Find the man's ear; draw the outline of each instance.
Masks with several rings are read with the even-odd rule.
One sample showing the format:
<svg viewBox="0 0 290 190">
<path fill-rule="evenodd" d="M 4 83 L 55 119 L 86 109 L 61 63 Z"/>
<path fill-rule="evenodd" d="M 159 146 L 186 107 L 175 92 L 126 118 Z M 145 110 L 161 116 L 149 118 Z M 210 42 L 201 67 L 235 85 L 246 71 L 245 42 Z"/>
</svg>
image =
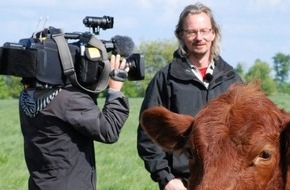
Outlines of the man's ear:
<svg viewBox="0 0 290 190">
<path fill-rule="evenodd" d="M 151 137 L 151 139 L 165 149 L 169 151 L 178 151 L 186 148 L 186 144 L 189 136 L 191 133 L 193 126 L 194 119 L 192 116 L 179 114 L 174 113 L 163 107 L 159 106 L 151 108 L 144 111 L 141 116 L 140 121 L 141 125 L 146 133 Z"/>
</svg>

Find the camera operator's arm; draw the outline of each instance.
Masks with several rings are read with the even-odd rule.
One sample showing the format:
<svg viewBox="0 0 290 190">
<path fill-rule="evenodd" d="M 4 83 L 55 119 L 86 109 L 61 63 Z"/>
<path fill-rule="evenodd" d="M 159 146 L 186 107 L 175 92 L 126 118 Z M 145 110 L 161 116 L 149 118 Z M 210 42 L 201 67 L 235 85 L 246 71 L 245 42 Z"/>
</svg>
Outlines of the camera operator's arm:
<svg viewBox="0 0 290 190">
<path fill-rule="evenodd" d="M 74 128 L 85 136 L 86 136 L 100 142 L 107 143 L 113 143 L 117 141 L 122 128 L 129 115 L 129 104 L 128 100 L 121 91 L 120 91 L 123 85 L 123 82 L 117 81 L 110 79 L 108 92 L 107 92 L 104 106 L 102 109 L 95 105 L 94 101 L 90 95 L 81 91 L 77 88 L 73 86 L 68 88 L 63 89 L 57 97 L 62 104 L 55 102 L 51 102 L 51 106 L 53 103 L 55 107 L 59 107 L 60 110 L 58 116 L 63 120 L 69 123 Z M 126 63 L 124 59 L 121 63 L 119 55 L 115 55 L 111 57 L 111 70 L 118 68 L 124 70 Z"/>
</svg>

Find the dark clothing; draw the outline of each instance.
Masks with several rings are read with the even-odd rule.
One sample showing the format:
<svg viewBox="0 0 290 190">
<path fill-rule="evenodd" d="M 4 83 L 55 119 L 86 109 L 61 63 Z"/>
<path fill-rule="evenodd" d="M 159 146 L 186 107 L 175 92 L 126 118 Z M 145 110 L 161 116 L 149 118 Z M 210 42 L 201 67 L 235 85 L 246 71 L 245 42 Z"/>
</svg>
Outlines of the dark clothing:
<svg viewBox="0 0 290 190">
<path fill-rule="evenodd" d="M 212 77 L 209 83 L 208 90 L 194 74 L 184 58 L 182 58 L 175 53 L 173 61 L 155 74 L 146 91 L 146 95 L 143 102 L 140 113 L 141 113 L 146 109 L 154 106 L 161 105 L 176 113 L 192 115 L 193 117 L 210 100 L 225 92 L 231 84 L 237 81 L 242 82 L 241 79 L 232 67 L 228 64 L 219 56 L 215 61 L 215 67 L 213 71 Z M 188 157 L 187 153 L 179 155 L 173 153 L 165 152 L 158 146 L 152 142 L 139 125 L 138 129 L 137 146 L 139 155 L 144 161 L 146 169 L 151 173 L 151 178 L 155 181 L 159 183 L 160 189 L 164 189 L 165 185 L 173 178 L 183 178 L 185 181 L 189 176 L 188 161 Z"/>
<path fill-rule="evenodd" d="M 117 141 L 122 127 L 128 117 L 129 111 L 128 100 L 116 92 L 108 95 L 103 110 L 99 109 L 94 98 L 74 87 L 69 87 L 60 90 L 50 102 L 47 98 L 53 96 L 43 96 L 42 91 L 30 90 L 23 90 L 20 99 L 20 117 L 21 127 L 24 139 L 24 150 L 26 162 L 30 174 L 29 183 L 29 190 L 96 190 L 96 183 L 94 141 L 106 143 L 113 143 Z M 43 107 L 39 110 L 33 115 L 27 114 L 30 105 L 36 102 L 35 107 Z"/>
</svg>

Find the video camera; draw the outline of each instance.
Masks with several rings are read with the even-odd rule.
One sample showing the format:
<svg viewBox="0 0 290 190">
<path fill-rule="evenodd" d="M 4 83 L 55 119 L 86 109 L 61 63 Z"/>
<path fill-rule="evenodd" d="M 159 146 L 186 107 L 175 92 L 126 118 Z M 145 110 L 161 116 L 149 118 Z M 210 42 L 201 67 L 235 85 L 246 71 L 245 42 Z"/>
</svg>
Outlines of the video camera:
<svg viewBox="0 0 290 190">
<path fill-rule="evenodd" d="M 107 86 L 110 77 L 116 80 L 123 81 L 126 77 L 129 80 L 144 80 L 144 56 L 140 53 L 132 53 L 134 48 L 134 44 L 131 38 L 117 35 L 110 40 L 100 40 L 95 36 L 99 34 L 101 28 L 102 30 L 113 28 L 114 18 L 109 16 L 97 17 L 86 16 L 83 20 L 83 24 L 87 27 L 92 28 L 93 32 L 75 33 L 63 33 L 62 30 L 52 27 L 33 34 L 31 38 L 22 39 L 17 43 L 6 42 L 0 49 L 0 75 L 10 75 L 22 77 L 23 81 L 27 81 L 31 84 L 37 86 L 64 86 L 68 84 L 73 84 L 89 92 L 98 93 L 104 90 Z M 108 53 L 110 52 L 113 54 L 119 54 L 126 58 L 127 66 L 131 69 L 127 72 L 119 69 L 111 71 Z"/>
</svg>

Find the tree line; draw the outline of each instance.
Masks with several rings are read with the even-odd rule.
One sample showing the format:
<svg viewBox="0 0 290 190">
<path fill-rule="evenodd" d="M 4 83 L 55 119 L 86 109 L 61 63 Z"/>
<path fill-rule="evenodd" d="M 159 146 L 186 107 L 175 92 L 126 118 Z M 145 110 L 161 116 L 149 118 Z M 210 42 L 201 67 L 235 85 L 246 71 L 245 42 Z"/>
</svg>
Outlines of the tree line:
<svg viewBox="0 0 290 190">
<path fill-rule="evenodd" d="M 238 63 L 235 69 L 236 69 L 245 82 L 248 82 L 254 80 L 260 80 L 262 90 L 268 95 L 279 92 L 279 93 L 283 93 L 290 94 L 289 69 L 290 71 L 290 56 L 282 53 L 278 53 L 273 56 L 273 63 L 270 64 L 259 59 L 255 60 L 251 67 L 246 71 L 245 70 L 242 63 Z M 146 88 L 149 82 L 158 70 L 163 67 L 171 61 L 173 53 L 177 48 L 177 43 L 175 39 L 163 39 L 165 40 L 160 40 L 145 42 L 141 42 L 136 48 L 136 52 L 143 53 L 144 57 L 145 69 L 145 79 L 140 81 L 132 81 L 126 80 L 123 89 L 124 93 L 129 97 L 143 97 L 145 93 Z M 17 77 L 0 75 L 0 99 L 17 98 L 19 97 L 19 93 L 22 88 L 21 82 L 21 78 Z M 104 96 L 101 92 L 100 96 Z"/>
</svg>

